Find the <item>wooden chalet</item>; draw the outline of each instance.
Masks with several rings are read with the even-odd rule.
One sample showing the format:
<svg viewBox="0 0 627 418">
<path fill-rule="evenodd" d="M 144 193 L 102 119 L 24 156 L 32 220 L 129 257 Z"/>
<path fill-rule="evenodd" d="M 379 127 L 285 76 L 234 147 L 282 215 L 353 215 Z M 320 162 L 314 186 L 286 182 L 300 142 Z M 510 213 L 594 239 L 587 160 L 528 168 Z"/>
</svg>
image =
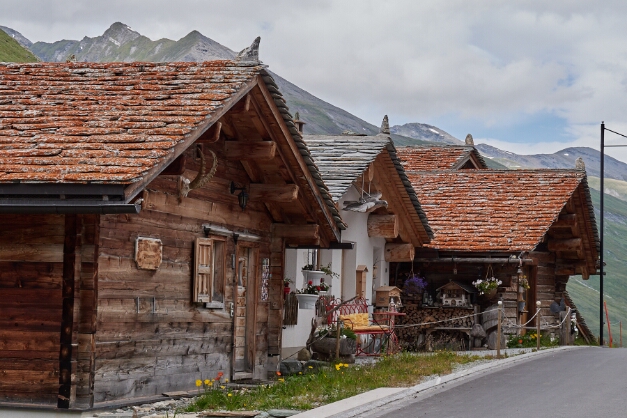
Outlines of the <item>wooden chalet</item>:
<svg viewBox="0 0 627 418">
<path fill-rule="evenodd" d="M 327 277 L 327 283 L 332 284 L 330 292 L 333 296 L 346 300 L 356 296 L 368 299 L 374 305 L 374 289 L 388 284 L 389 262 L 412 261 L 416 247 L 421 247 L 431 239 L 432 233 L 420 204 L 397 155 L 390 134 L 386 115 L 380 134 L 371 136 L 355 135 L 304 135 L 304 139 L 323 180 L 347 227 L 342 233 L 341 242 L 343 249 L 326 250 L 322 249 L 317 252 L 317 260 L 321 266 L 329 264 L 338 277 Z M 300 312 L 297 326 L 287 328 L 284 332 L 284 346 L 286 354 L 303 346 L 309 333 L 311 318 Z M 286 275 L 296 279 L 295 288 L 300 290 L 303 286 L 300 270 L 303 265 L 312 262 L 306 251 L 295 249 L 288 252 Z"/>
<path fill-rule="evenodd" d="M 324 247 L 338 240 L 345 226 L 272 77 L 257 60 L 257 41 L 234 60 L 197 63 L 56 63 L 0 64 L 0 383 L 0 405 L 87 409 L 159 397 L 165 392 L 195 389 L 195 380 L 214 379 L 219 371 L 228 379 L 264 379 L 276 369 L 281 341 L 285 245 L 312 245 Z"/>
<path fill-rule="evenodd" d="M 311 154 L 330 193 L 348 227 L 342 234 L 342 242 L 354 242 L 356 247 L 363 246 L 367 248 L 350 250 L 364 254 L 364 258 L 356 257 L 355 265 L 373 266 L 379 262 L 390 262 L 411 261 L 415 250 L 431 240 L 432 233 L 425 214 L 401 164 L 390 136 L 386 115 L 379 135 L 373 136 L 350 135 L 331 136 L 305 135 L 303 139 L 309 147 Z M 372 282 L 355 284 L 355 290 L 347 270 L 343 267 L 345 281 L 342 286 L 342 295 L 347 298 L 358 296 L 372 298 Z M 387 271 L 387 264 L 376 266 L 382 272 Z M 372 248 L 379 248 L 379 254 L 373 255 Z M 376 286 L 383 284 L 379 275 Z"/>
<path fill-rule="evenodd" d="M 473 281 L 493 276 L 502 281 L 495 298 L 477 297 L 477 306 L 483 311 L 499 299 L 503 301 L 507 322 L 514 324 L 525 323 L 535 312 L 536 301 L 540 301 L 542 321 L 553 325 L 559 322 L 559 316 L 552 312 L 551 305 L 564 305 L 566 284 L 570 275 L 581 275 L 585 280 L 597 272 L 598 244 L 597 230 L 585 170 L 454 170 L 408 171 L 407 174 L 429 219 L 429 223 L 434 232 L 434 238 L 421 249 L 417 249 L 413 265 L 406 263 L 390 268 L 398 273 L 389 283 L 401 287 L 408 271 L 412 268 L 427 279 L 429 296 L 439 302 L 435 290 L 452 280 L 470 285 Z M 414 321 L 420 322 L 426 317 L 436 319 L 447 318 L 448 313 L 430 312 L 412 317 Z M 518 287 L 524 277 L 530 286 L 528 290 Z M 455 316 L 462 316 L 463 312 L 455 312 Z M 441 328 L 452 327 L 444 323 Z M 418 310 L 428 307 L 418 306 Z"/>
</svg>

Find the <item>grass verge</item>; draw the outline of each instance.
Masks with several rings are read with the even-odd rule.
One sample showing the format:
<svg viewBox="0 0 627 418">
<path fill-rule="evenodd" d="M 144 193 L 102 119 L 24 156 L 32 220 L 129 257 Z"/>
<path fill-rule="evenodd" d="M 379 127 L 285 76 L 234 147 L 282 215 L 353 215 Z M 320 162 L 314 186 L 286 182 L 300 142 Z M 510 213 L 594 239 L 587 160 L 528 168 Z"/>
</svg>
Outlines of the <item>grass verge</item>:
<svg viewBox="0 0 627 418">
<path fill-rule="evenodd" d="M 349 365 L 340 363 L 333 366 L 316 372 L 312 370 L 303 374 L 283 378 L 279 376 L 273 384 L 260 386 L 256 388 L 235 390 L 225 386 L 214 386 L 203 394 L 197 401 L 187 408 L 185 412 L 193 412 L 205 410 L 234 410 L 247 409 L 251 410 L 286 409 L 308 410 L 371 390 L 382 387 L 410 387 L 419 383 L 427 376 L 449 374 L 456 365 L 469 363 L 485 357 L 461 355 L 451 352 L 438 352 L 431 355 L 416 355 L 409 352 L 383 358 L 373 364 L 365 365 Z"/>
</svg>

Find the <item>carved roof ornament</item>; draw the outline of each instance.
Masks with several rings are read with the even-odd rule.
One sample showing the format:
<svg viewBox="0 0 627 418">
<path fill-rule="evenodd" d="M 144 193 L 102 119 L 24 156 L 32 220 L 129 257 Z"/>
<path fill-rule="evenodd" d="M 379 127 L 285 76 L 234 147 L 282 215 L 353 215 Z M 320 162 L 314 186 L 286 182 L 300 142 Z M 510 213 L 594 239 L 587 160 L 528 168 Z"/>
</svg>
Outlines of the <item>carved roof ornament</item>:
<svg viewBox="0 0 627 418">
<path fill-rule="evenodd" d="M 195 189 L 201 188 L 208 183 L 215 174 L 217 168 L 218 162 L 216 154 L 213 151 L 209 150 L 209 152 L 212 156 L 213 160 L 213 165 L 207 174 L 206 162 L 204 154 L 201 147 L 197 147 L 201 162 L 201 167 L 194 180 L 190 181 L 190 180 L 182 176 L 179 177 L 179 201 L 182 201 L 183 198 L 187 196 L 189 192 Z"/>
<path fill-rule="evenodd" d="M 575 168 L 578 170 L 586 171 L 584 160 L 580 157 L 578 157 L 575 162 Z"/>
<path fill-rule="evenodd" d="M 235 61 L 245 63 L 250 63 L 259 64 L 259 51 L 260 37 L 258 36 L 249 47 L 245 48 L 236 55 Z"/>
<path fill-rule="evenodd" d="M 388 202 L 382 199 L 381 201 L 382 193 L 378 192 L 371 195 L 366 194 L 366 198 L 362 197 L 357 201 L 345 201 L 343 210 L 347 211 L 351 211 L 365 213 L 369 213 L 381 207 L 388 208 Z"/>
<path fill-rule="evenodd" d="M 465 144 L 467 145 L 474 146 L 474 140 L 471 134 L 470 133 L 466 136 L 465 140 Z"/>
<path fill-rule="evenodd" d="M 380 133 L 390 135 L 390 129 L 389 124 L 388 117 L 386 114 L 383 119 L 382 124 L 380 129 Z"/>
<path fill-rule="evenodd" d="M 300 116 L 298 110 L 296 113 L 295 111 L 294 120 L 294 121 L 298 121 L 300 120 Z"/>
</svg>

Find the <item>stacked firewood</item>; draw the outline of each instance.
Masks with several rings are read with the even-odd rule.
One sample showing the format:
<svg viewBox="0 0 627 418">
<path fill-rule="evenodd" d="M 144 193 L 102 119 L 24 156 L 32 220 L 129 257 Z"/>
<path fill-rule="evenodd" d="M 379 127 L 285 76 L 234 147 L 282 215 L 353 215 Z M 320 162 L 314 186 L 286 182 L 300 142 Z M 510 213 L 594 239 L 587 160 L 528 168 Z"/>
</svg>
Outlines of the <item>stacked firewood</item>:
<svg viewBox="0 0 627 418">
<path fill-rule="evenodd" d="M 403 348 L 410 351 L 416 351 L 425 349 L 427 333 L 435 328 L 468 328 L 472 327 L 473 323 L 472 311 L 468 309 L 454 308 L 423 308 L 418 305 L 405 305 L 404 311 L 407 316 L 401 316 L 397 322 L 396 333 Z M 425 324 L 427 325 L 412 326 L 417 324 Z M 449 321 L 444 321 L 448 319 L 452 319 Z"/>
</svg>

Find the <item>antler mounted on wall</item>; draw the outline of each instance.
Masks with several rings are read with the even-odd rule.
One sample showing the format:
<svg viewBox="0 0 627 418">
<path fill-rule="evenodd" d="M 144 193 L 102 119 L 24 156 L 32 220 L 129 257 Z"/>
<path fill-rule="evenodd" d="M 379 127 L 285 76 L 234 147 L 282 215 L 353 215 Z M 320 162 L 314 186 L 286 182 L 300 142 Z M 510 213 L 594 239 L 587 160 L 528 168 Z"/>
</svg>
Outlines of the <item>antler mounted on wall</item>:
<svg viewBox="0 0 627 418">
<path fill-rule="evenodd" d="M 215 174 L 218 164 L 217 156 L 213 151 L 209 150 L 209 152 L 212 156 L 213 160 L 213 165 L 207 174 L 206 171 L 206 160 L 201 146 L 198 146 L 198 151 L 201 161 L 201 167 L 196 177 L 190 183 L 190 180 L 182 176 L 179 177 L 179 202 L 192 190 L 200 188 L 207 184 Z"/>
</svg>

